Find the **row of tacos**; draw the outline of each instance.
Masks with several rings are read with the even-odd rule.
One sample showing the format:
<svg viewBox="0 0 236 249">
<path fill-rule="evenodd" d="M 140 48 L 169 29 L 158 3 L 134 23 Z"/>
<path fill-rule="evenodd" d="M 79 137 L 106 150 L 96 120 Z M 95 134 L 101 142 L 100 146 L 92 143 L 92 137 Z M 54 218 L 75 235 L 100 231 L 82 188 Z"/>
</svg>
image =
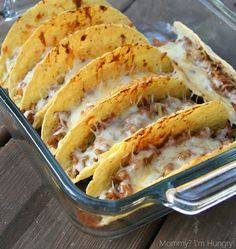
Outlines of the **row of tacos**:
<svg viewBox="0 0 236 249">
<path fill-rule="evenodd" d="M 9 88 L 9 83 L 8 78 L 13 67 L 16 62 L 17 57 L 20 53 L 23 46 L 27 41 L 29 41 L 31 36 L 40 26 L 43 27 L 42 24 L 47 23 L 50 25 L 50 20 L 55 19 L 56 23 L 57 18 L 60 14 L 65 13 L 83 6 L 87 6 L 97 4 L 106 5 L 104 6 L 110 5 L 104 0 L 45 0 L 41 1 L 33 7 L 26 11 L 13 25 L 9 31 L 1 47 L 0 70 L 0 85 L 5 88 Z M 69 28 L 71 22 L 72 26 L 75 24 L 68 19 L 64 21 L 66 21 Z M 43 39 L 43 33 L 39 35 L 41 35 L 41 39 Z M 44 32 L 45 28 L 41 31 Z"/>
<path fill-rule="evenodd" d="M 28 11 L 14 24 L 2 45 L 0 64 L 0 73 L 1 85 L 9 90 L 10 96 L 35 129 L 41 128 L 41 137 L 74 184 L 89 177 L 86 193 L 97 198 L 112 200 L 126 197 L 163 179 L 195 165 L 235 146 L 234 138 L 235 131 L 232 125 L 235 121 L 236 91 L 236 74 L 233 68 L 219 57 L 201 41 L 199 37 L 180 22 L 174 23 L 173 29 L 177 36 L 176 41 L 168 41 L 158 47 L 154 46 L 139 32 L 135 28 L 129 19 L 104 1 L 59 1 L 47 0 L 40 3 Z M 202 98 L 202 104 L 196 103 L 196 95 Z"/>
</svg>

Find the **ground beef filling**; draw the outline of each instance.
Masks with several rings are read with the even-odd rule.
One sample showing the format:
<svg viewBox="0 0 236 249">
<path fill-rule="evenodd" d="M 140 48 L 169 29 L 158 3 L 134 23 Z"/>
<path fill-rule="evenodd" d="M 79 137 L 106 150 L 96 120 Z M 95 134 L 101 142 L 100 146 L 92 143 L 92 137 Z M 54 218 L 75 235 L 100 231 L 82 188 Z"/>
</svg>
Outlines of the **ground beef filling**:
<svg viewBox="0 0 236 249">
<path fill-rule="evenodd" d="M 16 89 L 16 95 L 22 97 L 23 97 L 24 90 L 27 85 L 28 84 L 23 81 L 19 83 Z"/>
<path fill-rule="evenodd" d="M 31 123 L 29 124 L 33 124 L 35 119 L 36 107 L 35 103 L 34 105 L 33 103 L 28 110 L 23 112 L 25 117 L 26 117 L 26 119 Z"/>
<path fill-rule="evenodd" d="M 192 47 L 194 46 L 192 42 L 189 38 L 185 37 L 184 40 L 184 46 L 186 50 L 187 58 L 195 65 L 199 67 L 205 71 L 207 73 L 211 83 L 212 88 L 220 95 L 230 100 L 230 101 L 236 111 L 236 83 L 234 79 L 224 71 L 221 62 L 217 62 L 212 60 L 208 54 L 201 48 L 203 47 Z"/>
<path fill-rule="evenodd" d="M 64 138 L 68 131 L 69 130 L 68 123 L 69 117 L 70 119 L 71 112 L 67 111 L 69 112 L 58 112 L 56 113 L 58 120 L 57 122 L 47 143 L 48 145 L 53 147 L 53 148 L 57 149 L 58 145 L 59 142 Z M 45 99 L 45 104 L 50 99 L 50 95 L 48 100 L 48 98 Z M 84 114 L 84 110 L 83 109 L 80 113 L 80 115 L 82 115 Z M 94 107 L 92 105 L 88 107 L 90 108 Z M 63 117 L 66 115 L 66 118 Z"/>
<path fill-rule="evenodd" d="M 101 154 L 107 151 L 116 143 L 120 142 L 125 138 L 131 135 L 137 131 L 141 128 L 145 127 L 151 123 L 155 122 L 160 117 L 167 115 L 180 109 L 184 107 L 191 106 L 193 103 L 187 100 L 181 100 L 173 97 L 169 97 L 160 101 L 156 101 L 152 96 L 146 98 L 142 98 L 135 106 L 132 106 L 127 110 L 121 116 L 115 117 L 111 117 L 103 122 L 98 124 L 92 128 L 93 135 L 94 133 L 94 138 L 87 148 L 83 150 L 79 149 L 75 149 L 71 154 L 71 164 L 74 166 L 68 171 L 69 177 L 75 178 L 79 174 L 82 169 L 91 165 L 99 160 Z"/>
<path fill-rule="evenodd" d="M 147 148 L 126 157 L 119 171 L 112 175 L 111 179 L 112 185 L 110 189 L 101 194 L 100 198 L 111 199 L 119 199 L 130 195 L 136 192 L 136 185 L 140 183 L 144 187 L 149 185 L 160 177 L 168 176 L 172 172 L 180 168 L 184 164 L 188 162 L 195 157 L 201 156 L 217 148 L 234 141 L 236 134 L 236 129 L 232 128 L 228 122 L 225 128 L 216 130 L 206 128 L 192 135 L 187 132 L 174 137 L 169 137 L 162 147 L 158 148 L 152 145 Z M 174 158 L 169 154 L 175 151 Z"/>
<path fill-rule="evenodd" d="M 59 141 L 65 136 L 68 130 L 67 123 L 68 118 L 70 114 L 70 112 L 56 112 L 55 114 L 58 119 L 58 121 L 57 125 L 53 128 L 51 137 L 48 139 L 47 143 L 50 147 L 51 146 L 56 149 L 58 146 Z"/>
<path fill-rule="evenodd" d="M 55 94 L 59 89 L 63 83 L 63 81 L 59 81 L 62 83 L 57 83 L 53 85 L 49 88 L 48 93 L 45 98 L 40 99 L 36 104 L 32 104 L 28 110 L 26 111 L 24 111 L 24 115 L 31 124 L 35 123 L 34 122 L 36 113 L 38 113 L 47 103 Z M 24 92 L 24 90 L 27 85 L 28 84 L 22 81 L 18 86 L 17 91 L 17 95 L 22 97 Z M 54 129 L 53 132 L 54 133 L 61 128 L 59 124 L 61 123 L 61 121 L 59 121 L 59 122 Z M 51 140 L 53 140 L 53 138 L 48 139 Z"/>
</svg>

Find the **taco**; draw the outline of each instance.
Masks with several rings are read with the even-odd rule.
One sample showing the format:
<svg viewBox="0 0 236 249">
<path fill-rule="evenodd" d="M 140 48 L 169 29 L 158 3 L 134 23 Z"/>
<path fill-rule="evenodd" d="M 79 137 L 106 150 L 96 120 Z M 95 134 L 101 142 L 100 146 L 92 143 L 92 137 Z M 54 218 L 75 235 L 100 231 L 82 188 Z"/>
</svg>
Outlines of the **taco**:
<svg viewBox="0 0 236 249">
<path fill-rule="evenodd" d="M 21 48 L 34 31 L 37 28 L 43 23 L 61 13 L 67 10 L 72 10 L 84 5 L 96 4 L 109 5 L 105 0 L 82 0 L 78 1 L 74 0 L 44 0 L 46 1 L 41 1 L 33 7 L 27 10 L 13 25 L 9 31 L 2 45 L 0 61 L 0 86 L 8 89 L 7 80 L 8 76 L 14 64 L 19 53 Z"/>
<path fill-rule="evenodd" d="M 101 57 L 94 60 L 80 70 L 80 72 L 69 81 L 65 86 L 61 88 L 55 96 L 52 104 L 46 114 L 43 122 L 41 135 L 44 142 L 47 144 L 51 151 L 55 153 L 59 143 L 69 130 L 75 126 L 87 110 L 119 88 L 131 82 L 132 80 L 149 76 L 157 73 L 161 74 L 173 72 L 173 68 L 172 63 L 166 55 L 159 52 L 159 50 L 149 45 L 142 45 L 128 45 L 118 48 L 113 51 L 106 54 Z"/>
<path fill-rule="evenodd" d="M 126 25 L 116 24 L 111 24 L 105 25 L 101 24 L 101 25 L 92 26 L 84 30 L 78 31 L 63 40 L 46 56 L 44 60 L 35 67 L 32 77 L 24 91 L 21 103 L 20 108 L 25 114 L 33 125 L 35 127 L 41 126 L 46 111 L 51 103 L 51 99 L 62 86 L 75 74 L 84 66 L 93 59 L 126 44 L 148 44 L 148 42 L 144 36 L 136 30 Z"/>
<path fill-rule="evenodd" d="M 160 50 L 167 53 L 169 57 L 176 61 L 187 77 L 188 86 L 194 92 L 207 100 L 220 100 L 224 102 L 229 112 L 229 118 L 231 122 L 236 123 L 236 73 L 233 67 L 213 52 L 211 48 L 205 44 L 203 42 L 194 32 L 180 22 L 174 22 L 174 31 L 177 35 L 177 38 L 175 42 L 169 42 L 163 46 L 160 47 Z"/>
<path fill-rule="evenodd" d="M 235 131 L 228 122 L 228 111 L 221 102 L 215 101 L 192 107 L 160 119 L 146 128 L 140 130 L 117 145 L 111 148 L 112 153 L 109 156 L 101 158 L 94 173 L 93 178 L 87 186 L 86 194 L 103 199 L 118 199 L 128 196 L 145 188 L 169 176 L 206 160 L 230 148 L 235 147 L 236 143 L 234 142 Z"/>
<path fill-rule="evenodd" d="M 56 155 L 56 159 L 65 170 L 74 183 L 89 177 L 92 175 L 101 157 L 108 157 L 111 152 L 109 150 L 113 145 L 118 143 L 138 130 L 147 126 L 163 116 L 168 115 L 182 109 L 193 105 L 193 102 L 187 98 L 189 94 L 183 82 L 174 78 L 167 76 L 154 76 L 142 81 L 138 80 L 131 85 L 114 94 L 96 105 L 88 113 L 67 135 L 63 140 L 59 149 Z"/>
<path fill-rule="evenodd" d="M 11 73 L 8 80 L 9 82 L 9 92 L 10 96 L 18 106 L 20 103 L 22 98 L 22 94 L 25 88 L 32 76 L 35 65 L 41 61 L 51 49 L 57 45 L 61 40 L 76 31 L 95 25 L 104 23 L 106 24 L 115 23 L 131 25 L 130 19 L 114 8 L 102 5 L 93 5 L 91 6 L 87 6 L 81 7 L 76 10 L 64 12 L 52 19 L 44 23 L 38 28 L 34 32 L 24 44 L 16 60 L 16 62 L 12 69 Z"/>
</svg>

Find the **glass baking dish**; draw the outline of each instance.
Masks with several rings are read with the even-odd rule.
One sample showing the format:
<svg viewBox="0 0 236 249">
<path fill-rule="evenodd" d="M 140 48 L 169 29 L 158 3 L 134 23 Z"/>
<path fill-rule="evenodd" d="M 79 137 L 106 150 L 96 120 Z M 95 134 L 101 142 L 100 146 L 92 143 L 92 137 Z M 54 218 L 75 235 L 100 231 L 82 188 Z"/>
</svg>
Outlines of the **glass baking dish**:
<svg viewBox="0 0 236 249">
<path fill-rule="evenodd" d="M 10 99 L 5 91 L 1 87 L 0 92 L 0 123 L 4 123 L 13 138 L 22 140 L 25 151 L 31 159 L 35 167 L 48 183 L 61 204 L 76 226 L 87 233 L 97 236 L 110 239 L 121 236 L 145 224 L 161 217 L 174 210 L 190 215 L 199 213 L 236 194 L 236 149 L 232 149 L 194 167 L 173 176 L 126 198 L 112 201 L 101 200 L 87 196 L 84 192 L 71 182 L 60 166 L 56 161 L 40 138 L 39 134 L 35 131 Z M 201 38 L 234 67 L 236 67 L 236 50 L 230 49 L 235 46 L 236 30 L 236 16 L 218 0 L 185 0 L 183 5 L 183 0 L 145 0 L 136 0 L 125 13 L 144 34 L 151 40 L 155 37 L 163 41 L 172 34 L 167 32 L 167 26 L 177 20 L 181 21 L 195 31 Z M 0 31 L 1 37 L 10 26 L 10 22 L 2 22 Z M 98 226 L 101 216 L 114 221 L 104 226 Z"/>
</svg>

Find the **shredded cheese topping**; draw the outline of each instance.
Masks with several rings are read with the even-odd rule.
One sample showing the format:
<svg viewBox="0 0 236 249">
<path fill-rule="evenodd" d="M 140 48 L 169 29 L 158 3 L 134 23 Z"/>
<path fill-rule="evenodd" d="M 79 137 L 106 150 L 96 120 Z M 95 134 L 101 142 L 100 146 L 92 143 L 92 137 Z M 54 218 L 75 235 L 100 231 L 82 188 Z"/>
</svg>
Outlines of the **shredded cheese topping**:
<svg viewBox="0 0 236 249">
<path fill-rule="evenodd" d="M 72 68 L 64 75 L 64 74 L 59 76 L 57 82 L 49 87 L 47 91 L 47 95 L 43 98 L 40 99 L 36 104 L 36 112 L 40 111 L 54 96 L 58 90 L 64 86 L 68 80 L 70 80 L 83 66 L 87 64 L 90 60 L 86 60 L 82 62 L 77 59 L 76 59 Z"/>
<path fill-rule="evenodd" d="M 179 136 L 174 138 L 170 137 L 166 143 L 160 148 L 151 146 L 138 152 L 137 154 L 132 154 L 127 164 L 122 166 L 117 173 L 112 176 L 112 187 L 102 192 L 100 196 L 101 199 L 114 199 L 121 198 L 138 191 L 150 185 L 161 177 L 169 174 L 173 171 L 178 169 L 185 164 L 189 162 L 194 158 L 201 156 L 218 148 L 222 145 L 233 141 L 230 127 L 226 126 L 225 128 L 214 131 L 208 128 L 203 129 L 196 134 L 191 136 L 189 133 L 183 133 Z M 126 189 L 123 188 L 125 184 Z"/>
<path fill-rule="evenodd" d="M 221 96 L 229 100 L 232 105 L 236 108 L 236 83 L 234 79 L 229 75 L 222 71 L 222 66 L 220 62 L 213 62 L 203 49 L 195 44 L 188 38 L 180 35 L 175 42 L 169 42 L 159 48 L 163 52 L 167 52 L 168 56 L 175 60 L 182 69 L 189 79 L 191 83 L 196 84 L 194 90 L 196 94 L 202 94 L 198 91 L 198 87 L 200 87 L 202 91 L 206 91 L 210 93 L 215 92 Z"/>
<path fill-rule="evenodd" d="M 109 95 L 120 87 L 129 83 L 133 80 L 140 78 L 147 77 L 153 74 L 149 72 L 144 72 L 146 73 L 138 73 L 131 75 L 122 76 L 119 80 L 110 80 L 106 82 L 102 82 L 96 87 L 88 93 L 87 93 L 79 104 L 78 106 L 74 106 L 71 110 L 71 115 L 68 121 L 68 127 L 69 129 L 73 127 L 78 121 L 83 113 L 90 108 L 94 106 L 95 103 L 101 100 L 105 97 Z"/>
<path fill-rule="evenodd" d="M 131 135 L 140 129 L 145 127 L 150 124 L 154 122 L 161 117 L 172 113 L 177 111 L 177 110 L 192 106 L 194 104 L 187 100 L 181 100 L 177 98 L 171 97 L 166 98 L 158 102 L 154 100 L 153 96 L 149 97 L 149 101 L 145 98 L 135 105 L 134 105 L 129 108 L 120 116 L 112 118 L 109 120 L 98 125 L 95 131 L 93 131 L 95 136 L 95 140 L 92 145 L 88 147 L 85 151 L 78 149 L 73 152 L 72 156 L 77 163 L 73 167 L 73 171 L 77 171 L 80 172 L 84 167 L 91 166 L 95 162 L 99 160 L 101 154 L 108 150 L 116 143 L 120 142 L 125 138 Z"/>
<path fill-rule="evenodd" d="M 11 58 L 7 58 L 5 64 L 6 62 L 6 65 L 7 73 L 3 75 L 5 76 L 4 79 L 5 81 L 7 76 L 10 73 L 16 62 L 18 55 L 20 51 L 20 48 L 15 48 L 13 51 L 12 56 Z"/>
<path fill-rule="evenodd" d="M 78 122 L 82 115 L 91 108 L 99 101 L 110 95 L 116 90 L 120 87 L 129 83 L 138 78 L 143 79 L 146 77 L 153 75 L 153 73 L 149 72 L 140 72 L 135 74 L 123 76 L 118 79 L 115 79 L 104 82 L 100 82 L 97 86 L 87 93 L 85 95 L 81 101 L 75 106 L 70 109 L 67 113 L 69 113 L 68 118 L 66 123 L 67 131 L 74 127 Z M 66 134 L 67 133 L 63 133 L 63 136 L 61 136 L 53 137 L 53 133 L 49 140 L 48 144 L 53 144 L 53 147 L 57 148 L 60 141 Z"/>
<path fill-rule="evenodd" d="M 49 47 L 48 46 L 42 54 L 40 59 L 33 68 L 29 71 L 28 71 L 23 80 L 19 81 L 16 88 L 17 92 L 16 96 L 17 95 L 23 96 L 23 93 L 27 85 L 28 85 L 32 78 L 33 77 L 36 66 L 43 60 L 50 51 L 52 49 Z"/>
</svg>

